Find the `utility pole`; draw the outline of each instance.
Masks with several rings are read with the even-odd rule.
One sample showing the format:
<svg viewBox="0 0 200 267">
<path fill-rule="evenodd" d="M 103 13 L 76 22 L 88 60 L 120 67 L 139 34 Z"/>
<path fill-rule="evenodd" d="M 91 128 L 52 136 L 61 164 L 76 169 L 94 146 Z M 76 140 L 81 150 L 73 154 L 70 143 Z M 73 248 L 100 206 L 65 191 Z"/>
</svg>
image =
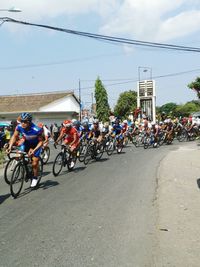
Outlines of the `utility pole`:
<svg viewBox="0 0 200 267">
<path fill-rule="evenodd" d="M 79 118 L 80 122 L 82 120 L 82 116 L 81 112 L 82 114 L 81 100 L 81 83 L 79 78 L 79 108 L 80 106 L 79 114 Z"/>
<path fill-rule="evenodd" d="M 92 102 L 91 107 L 91 112 L 93 115 L 93 93 L 91 93 L 91 101 L 92 99 L 91 104 Z"/>
</svg>

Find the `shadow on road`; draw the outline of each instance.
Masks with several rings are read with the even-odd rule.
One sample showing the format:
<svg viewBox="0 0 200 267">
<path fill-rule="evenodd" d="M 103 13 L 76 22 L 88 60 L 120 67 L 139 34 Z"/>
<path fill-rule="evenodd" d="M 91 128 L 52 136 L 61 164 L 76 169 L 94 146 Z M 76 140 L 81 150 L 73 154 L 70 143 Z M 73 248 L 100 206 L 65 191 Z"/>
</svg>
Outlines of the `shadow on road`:
<svg viewBox="0 0 200 267">
<path fill-rule="evenodd" d="M 47 181 L 42 182 L 35 188 L 31 188 L 29 187 L 25 188 L 25 190 L 21 193 L 20 194 L 17 198 L 18 199 L 22 197 L 23 197 L 28 194 L 32 191 L 41 189 L 45 190 L 54 186 L 58 185 L 60 184 L 56 181 L 47 180 Z M 10 194 L 9 195 L 10 197 Z"/>
<path fill-rule="evenodd" d="M 6 195 L 1 195 L 0 198 L 0 205 L 8 198 L 10 197 L 10 194 L 4 194 Z"/>
<path fill-rule="evenodd" d="M 126 153 L 124 150 L 119 153 L 116 152 L 118 151 L 114 151 L 113 155 L 117 155 L 124 154 Z"/>
<path fill-rule="evenodd" d="M 59 185 L 59 183 L 57 181 L 47 180 L 39 184 L 38 189 L 41 189 L 45 190 L 52 187 Z"/>
<path fill-rule="evenodd" d="M 75 167 L 73 170 L 74 173 L 77 173 L 87 168 L 85 167 L 87 166 L 83 166 L 79 167 Z"/>
<path fill-rule="evenodd" d="M 197 185 L 200 190 L 200 178 L 198 178 L 197 181 Z"/>
<path fill-rule="evenodd" d="M 50 174 L 52 172 L 48 171 L 43 171 L 42 176 L 46 176 Z"/>
<path fill-rule="evenodd" d="M 18 199 L 30 193 L 32 190 L 29 186 L 28 188 L 27 188 L 21 193 L 20 194 L 17 198 Z"/>
</svg>

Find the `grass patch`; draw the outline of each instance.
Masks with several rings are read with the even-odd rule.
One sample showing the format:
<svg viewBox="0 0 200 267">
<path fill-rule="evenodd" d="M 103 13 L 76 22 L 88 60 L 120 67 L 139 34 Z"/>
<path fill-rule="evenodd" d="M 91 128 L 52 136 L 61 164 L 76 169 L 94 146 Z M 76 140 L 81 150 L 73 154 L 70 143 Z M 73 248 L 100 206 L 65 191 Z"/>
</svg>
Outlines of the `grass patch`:
<svg viewBox="0 0 200 267">
<path fill-rule="evenodd" d="M 4 151 L 0 151 L 0 167 L 2 167 L 5 159 L 5 152 Z"/>
</svg>

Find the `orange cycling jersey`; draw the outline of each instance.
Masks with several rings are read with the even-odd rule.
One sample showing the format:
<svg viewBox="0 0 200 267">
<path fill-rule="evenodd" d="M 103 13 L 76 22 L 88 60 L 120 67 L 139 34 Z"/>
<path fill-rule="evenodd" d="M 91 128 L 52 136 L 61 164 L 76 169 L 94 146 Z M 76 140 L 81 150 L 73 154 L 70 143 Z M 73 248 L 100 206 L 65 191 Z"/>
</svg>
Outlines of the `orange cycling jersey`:
<svg viewBox="0 0 200 267">
<path fill-rule="evenodd" d="M 74 144 L 75 146 L 79 144 L 79 138 L 78 131 L 74 128 L 73 127 L 70 129 L 62 128 L 61 133 L 61 134 L 65 134 L 64 141 L 67 144 L 69 144 L 74 141 Z"/>
</svg>

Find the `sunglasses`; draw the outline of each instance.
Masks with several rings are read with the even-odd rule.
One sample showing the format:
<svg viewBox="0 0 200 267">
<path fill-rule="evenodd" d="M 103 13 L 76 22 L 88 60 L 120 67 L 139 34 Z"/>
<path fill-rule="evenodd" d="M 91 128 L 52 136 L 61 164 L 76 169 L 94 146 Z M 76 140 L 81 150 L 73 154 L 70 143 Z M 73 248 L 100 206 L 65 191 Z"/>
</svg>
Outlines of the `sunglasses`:
<svg viewBox="0 0 200 267">
<path fill-rule="evenodd" d="M 21 123 L 29 123 L 29 121 L 27 120 L 21 120 Z"/>
</svg>

